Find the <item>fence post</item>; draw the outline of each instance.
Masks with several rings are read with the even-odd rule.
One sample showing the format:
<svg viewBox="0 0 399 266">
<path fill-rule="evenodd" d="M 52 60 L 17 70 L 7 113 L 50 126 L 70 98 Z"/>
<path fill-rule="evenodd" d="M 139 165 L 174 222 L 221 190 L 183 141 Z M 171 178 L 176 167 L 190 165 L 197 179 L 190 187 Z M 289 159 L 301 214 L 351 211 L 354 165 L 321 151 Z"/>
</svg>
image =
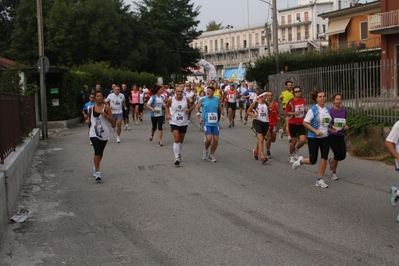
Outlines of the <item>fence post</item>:
<svg viewBox="0 0 399 266">
<path fill-rule="evenodd" d="M 354 73 L 355 81 L 354 85 L 355 99 L 355 109 L 357 113 L 359 110 L 359 70 L 358 63 L 354 63 Z"/>
</svg>

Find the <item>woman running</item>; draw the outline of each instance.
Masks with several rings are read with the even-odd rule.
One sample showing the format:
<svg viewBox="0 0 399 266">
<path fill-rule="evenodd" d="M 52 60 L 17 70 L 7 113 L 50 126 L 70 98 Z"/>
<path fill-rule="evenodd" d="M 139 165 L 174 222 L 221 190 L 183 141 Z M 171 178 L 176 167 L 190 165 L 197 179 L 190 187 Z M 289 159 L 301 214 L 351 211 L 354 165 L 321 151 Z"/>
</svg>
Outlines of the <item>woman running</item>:
<svg viewBox="0 0 399 266">
<path fill-rule="evenodd" d="M 163 132 L 162 129 L 164 118 L 164 113 L 165 97 L 163 94 L 163 88 L 159 85 L 154 85 L 151 91 L 152 96 L 149 99 L 146 105 L 146 106 L 151 112 L 150 116 L 151 116 L 152 127 L 151 134 L 148 141 L 152 141 L 153 139 L 154 134 L 157 128 L 158 128 L 158 146 L 161 147 L 163 146 L 162 139 Z"/>
<path fill-rule="evenodd" d="M 324 175 L 327 164 L 328 155 L 329 151 L 328 130 L 332 119 L 329 112 L 329 108 L 325 106 L 326 100 L 326 96 L 324 92 L 316 90 L 310 94 L 310 98 L 317 103 L 310 108 L 305 117 L 303 124 L 308 130 L 308 140 L 309 158 L 304 159 L 301 155 L 291 166 L 295 170 L 303 164 L 309 164 L 313 165 L 317 162 L 318 152 L 320 148 L 321 160 L 319 167 L 318 177 L 316 181 L 316 186 L 323 188 L 328 188 L 328 186 L 322 178 Z"/>
<path fill-rule="evenodd" d="M 132 113 L 133 124 L 135 123 L 136 125 L 140 123 L 138 121 L 139 117 L 139 105 L 140 93 L 138 89 L 136 84 L 134 84 L 130 93 L 130 102 Z"/>
<path fill-rule="evenodd" d="M 139 119 L 142 123 L 143 119 L 143 114 L 145 99 L 146 98 L 145 93 L 143 90 L 143 89 L 140 85 L 139 90 Z"/>
<path fill-rule="evenodd" d="M 330 114 L 332 118 L 331 127 L 329 134 L 329 145 L 334 154 L 333 158 L 329 158 L 328 161 L 330 170 L 332 171 L 330 175 L 330 179 L 334 180 L 338 180 L 336 173 L 338 162 L 344 160 L 346 157 L 345 131 L 349 129 L 349 128 L 346 122 L 347 113 L 345 109 L 341 108 L 342 100 L 342 94 L 334 94 L 332 97 L 333 106 L 330 110 Z"/>
</svg>

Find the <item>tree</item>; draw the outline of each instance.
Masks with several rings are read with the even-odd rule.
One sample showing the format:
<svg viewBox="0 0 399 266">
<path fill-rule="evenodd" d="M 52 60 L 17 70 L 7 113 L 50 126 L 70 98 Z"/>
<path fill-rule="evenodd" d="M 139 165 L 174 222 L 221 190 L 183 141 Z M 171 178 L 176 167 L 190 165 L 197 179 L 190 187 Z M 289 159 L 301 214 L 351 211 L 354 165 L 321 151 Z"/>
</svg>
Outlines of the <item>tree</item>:
<svg viewBox="0 0 399 266">
<path fill-rule="evenodd" d="M 0 3 L 0 54 L 3 54 L 3 52 L 10 48 L 11 42 L 11 34 L 13 29 L 15 13 L 16 12 L 16 8 L 19 4 L 20 0 L 1 0 Z"/>
<path fill-rule="evenodd" d="M 222 29 L 225 27 L 220 26 L 223 24 L 221 23 L 217 24 L 216 21 L 210 21 L 208 25 L 206 27 L 206 31 L 213 31 Z"/>
<path fill-rule="evenodd" d="M 136 4 L 137 10 L 137 15 L 139 19 L 137 27 L 140 27 L 139 31 L 140 33 L 138 50 L 143 51 L 148 56 L 142 66 L 146 71 L 158 74 L 158 75 L 167 76 L 171 73 L 180 73 L 181 67 L 193 65 L 196 59 L 200 57 L 199 50 L 189 46 L 190 42 L 198 37 L 203 32 L 195 30 L 200 21 L 194 19 L 198 16 L 200 7 L 194 8 L 194 4 L 190 4 L 190 0 L 145 0 Z"/>
</svg>

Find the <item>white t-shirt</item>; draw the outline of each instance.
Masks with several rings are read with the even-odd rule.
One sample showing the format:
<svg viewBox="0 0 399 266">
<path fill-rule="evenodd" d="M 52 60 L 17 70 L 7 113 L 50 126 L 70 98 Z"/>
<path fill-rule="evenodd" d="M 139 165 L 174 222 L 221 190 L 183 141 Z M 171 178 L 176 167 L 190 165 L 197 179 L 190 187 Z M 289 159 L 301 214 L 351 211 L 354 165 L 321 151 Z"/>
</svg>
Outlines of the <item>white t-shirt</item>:
<svg viewBox="0 0 399 266">
<path fill-rule="evenodd" d="M 123 113 L 123 103 L 125 100 L 124 94 L 120 93 L 117 96 L 114 92 L 113 94 L 109 94 L 105 101 L 109 103 L 111 107 L 112 114 L 118 114 Z"/>
<path fill-rule="evenodd" d="M 314 128 L 317 130 L 320 130 L 323 134 L 320 136 L 316 136 L 316 138 L 321 138 L 328 137 L 328 127 L 330 124 L 332 118 L 331 117 L 329 113 L 329 111 L 327 107 L 322 108 L 317 105 L 315 105 L 319 108 L 315 111 L 317 112 L 316 118 L 312 108 L 309 109 L 305 116 L 304 121 L 308 123 Z M 315 133 L 311 132 L 308 135 L 308 136 Z"/>
<path fill-rule="evenodd" d="M 386 140 L 390 142 L 395 144 L 395 149 L 399 154 L 399 121 L 397 121 L 394 125 L 387 137 Z M 395 167 L 398 172 L 399 169 L 399 164 L 397 160 L 395 158 Z"/>
</svg>

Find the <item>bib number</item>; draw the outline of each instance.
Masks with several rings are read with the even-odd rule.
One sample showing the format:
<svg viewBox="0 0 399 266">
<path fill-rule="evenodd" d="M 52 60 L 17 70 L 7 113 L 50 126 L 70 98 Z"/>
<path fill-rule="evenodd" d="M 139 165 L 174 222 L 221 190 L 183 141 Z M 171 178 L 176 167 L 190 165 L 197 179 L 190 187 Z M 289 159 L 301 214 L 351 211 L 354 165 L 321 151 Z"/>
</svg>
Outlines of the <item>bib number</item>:
<svg viewBox="0 0 399 266">
<path fill-rule="evenodd" d="M 159 107 L 155 107 L 154 114 L 154 116 L 161 116 L 162 114 L 162 109 Z"/>
<path fill-rule="evenodd" d="M 209 123 L 213 124 L 218 122 L 218 117 L 217 113 L 208 113 L 208 123 Z"/>
</svg>

